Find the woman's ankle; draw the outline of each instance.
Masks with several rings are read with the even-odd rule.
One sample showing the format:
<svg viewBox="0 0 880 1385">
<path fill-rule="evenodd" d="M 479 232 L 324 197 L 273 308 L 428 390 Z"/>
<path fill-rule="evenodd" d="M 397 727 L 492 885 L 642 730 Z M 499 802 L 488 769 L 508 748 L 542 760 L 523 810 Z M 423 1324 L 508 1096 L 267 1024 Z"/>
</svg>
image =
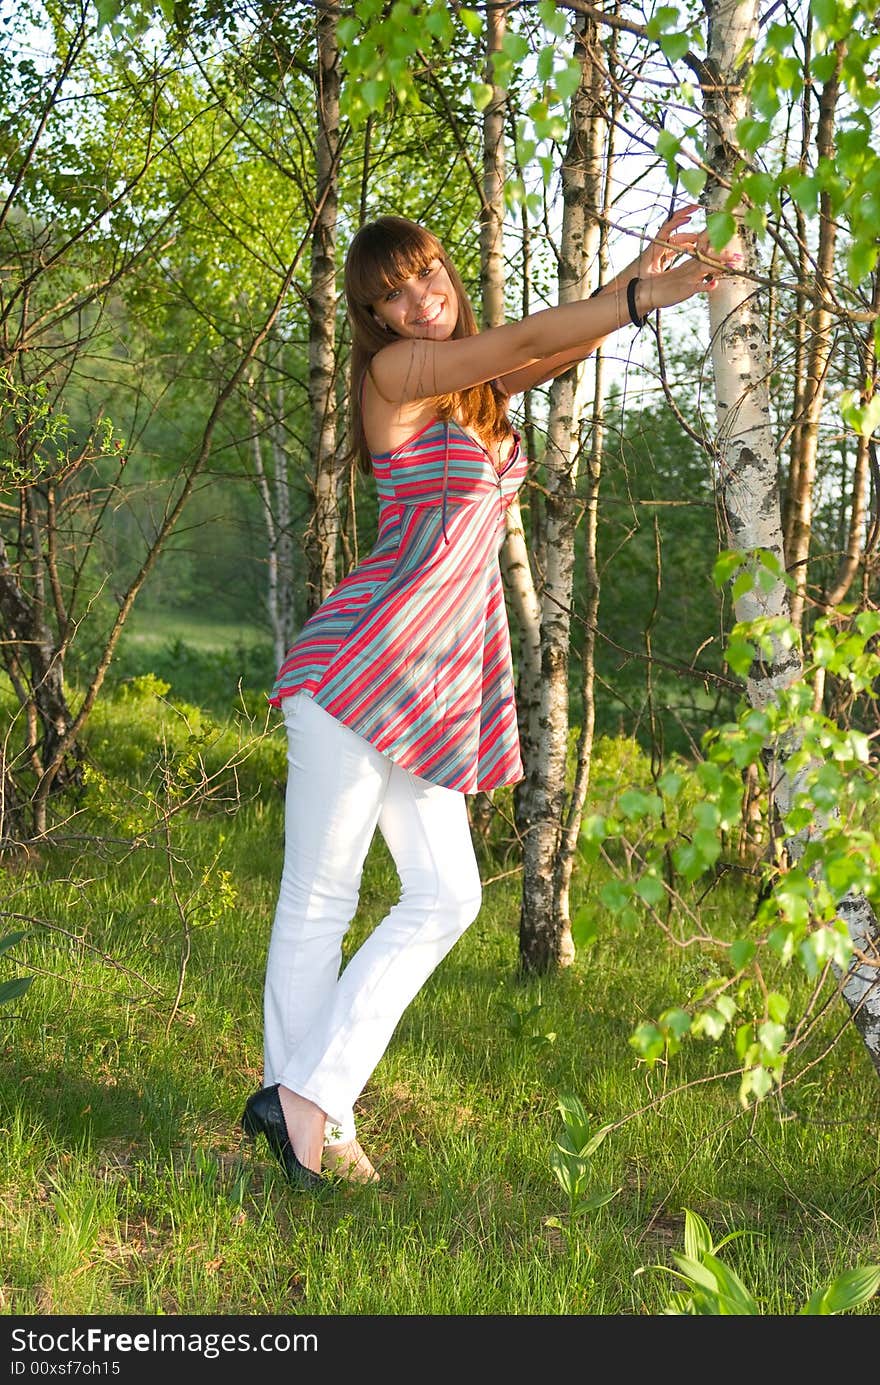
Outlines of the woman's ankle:
<svg viewBox="0 0 880 1385">
<path fill-rule="evenodd" d="M 299 1161 L 316 1172 L 320 1172 L 326 1115 L 315 1103 L 279 1083 L 278 1092 L 291 1146 Z"/>
</svg>

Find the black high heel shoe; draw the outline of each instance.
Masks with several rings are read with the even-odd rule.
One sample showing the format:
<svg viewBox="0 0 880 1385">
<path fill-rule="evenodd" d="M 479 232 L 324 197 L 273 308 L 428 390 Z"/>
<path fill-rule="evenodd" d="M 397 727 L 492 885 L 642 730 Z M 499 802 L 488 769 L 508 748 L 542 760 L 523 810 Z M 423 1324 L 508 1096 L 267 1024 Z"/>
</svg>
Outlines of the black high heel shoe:
<svg viewBox="0 0 880 1385">
<path fill-rule="evenodd" d="M 293 1186 L 306 1190 L 314 1190 L 325 1185 L 326 1180 L 319 1174 L 301 1163 L 290 1144 L 286 1123 L 278 1092 L 278 1084 L 259 1089 L 247 1100 L 241 1120 L 242 1131 L 254 1141 L 260 1132 L 264 1135 L 269 1146 L 278 1159 L 289 1181 Z"/>
</svg>

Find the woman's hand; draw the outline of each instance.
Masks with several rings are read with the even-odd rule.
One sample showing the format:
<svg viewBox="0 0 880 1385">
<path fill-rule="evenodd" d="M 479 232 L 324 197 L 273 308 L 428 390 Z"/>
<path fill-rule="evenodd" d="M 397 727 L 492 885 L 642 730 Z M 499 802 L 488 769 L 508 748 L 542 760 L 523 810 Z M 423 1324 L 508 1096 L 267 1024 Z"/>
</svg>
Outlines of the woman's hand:
<svg viewBox="0 0 880 1385">
<path fill-rule="evenodd" d="M 717 255 L 712 252 L 708 231 L 671 236 L 671 244 L 664 249 L 661 245 L 654 259 L 656 269 L 640 278 L 636 290 L 637 311 L 644 317 L 656 308 L 670 306 L 685 301 L 699 292 L 710 292 L 717 287 L 721 276 L 736 266 L 743 258 L 738 252 L 732 251 Z M 660 240 L 665 226 L 652 244 L 652 250 Z M 679 264 L 672 263 L 683 254 L 686 258 Z M 670 263 L 673 267 L 663 268 L 663 263 Z"/>
<path fill-rule="evenodd" d="M 642 278 L 667 271 L 683 253 L 694 249 L 698 233 L 691 231 L 680 232 L 679 228 L 685 224 L 699 208 L 697 204 L 687 204 L 674 213 L 663 223 L 649 244 L 633 264 L 631 272 Z"/>
</svg>

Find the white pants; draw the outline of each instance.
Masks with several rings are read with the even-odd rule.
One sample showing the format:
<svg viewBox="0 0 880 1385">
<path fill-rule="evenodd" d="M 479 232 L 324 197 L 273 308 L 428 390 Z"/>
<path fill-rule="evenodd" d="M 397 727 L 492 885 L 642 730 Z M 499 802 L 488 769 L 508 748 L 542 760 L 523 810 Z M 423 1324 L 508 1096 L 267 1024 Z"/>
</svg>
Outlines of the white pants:
<svg viewBox="0 0 880 1385">
<path fill-rule="evenodd" d="M 353 1105 L 385 1050 L 406 1006 L 480 910 L 481 882 L 471 840 L 464 795 L 409 774 L 303 694 L 293 694 L 282 702 L 289 741 L 283 873 L 268 953 L 264 995 L 264 1084 L 279 1083 L 316 1103 L 327 1114 L 326 1143 L 355 1138 Z M 402 887 L 398 902 L 375 928 L 340 973 L 343 938 L 356 909 L 363 864 L 378 824 L 396 866 Z"/>
</svg>

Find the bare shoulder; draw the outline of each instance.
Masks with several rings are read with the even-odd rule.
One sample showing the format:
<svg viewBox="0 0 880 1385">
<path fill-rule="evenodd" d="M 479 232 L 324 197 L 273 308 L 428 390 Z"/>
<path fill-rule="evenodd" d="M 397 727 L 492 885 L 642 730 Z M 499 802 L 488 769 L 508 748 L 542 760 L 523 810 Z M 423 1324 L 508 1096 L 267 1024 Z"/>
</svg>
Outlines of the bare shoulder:
<svg viewBox="0 0 880 1385">
<path fill-rule="evenodd" d="M 398 402 L 404 405 L 413 405 L 444 392 L 438 385 L 437 372 L 438 351 L 452 344 L 434 342 L 422 339 L 409 339 L 392 342 L 373 356 L 368 372 L 377 393 L 390 403 Z"/>
<path fill-rule="evenodd" d="M 389 394 L 394 387 L 394 375 L 389 376 L 387 365 L 380 360 L 392 352 L 397 353 L 397 343 L 384 349 L 373 357 L 364 382 L 362 399 L 364 433 L 371 452 L 377 456 L 394 451 L 401 446 L 417 431 L 431 421 L 435 413 L 434 399 L 398 400 Z M 403 348 L 408 343 L 398 343 Z"/>
</svg>

